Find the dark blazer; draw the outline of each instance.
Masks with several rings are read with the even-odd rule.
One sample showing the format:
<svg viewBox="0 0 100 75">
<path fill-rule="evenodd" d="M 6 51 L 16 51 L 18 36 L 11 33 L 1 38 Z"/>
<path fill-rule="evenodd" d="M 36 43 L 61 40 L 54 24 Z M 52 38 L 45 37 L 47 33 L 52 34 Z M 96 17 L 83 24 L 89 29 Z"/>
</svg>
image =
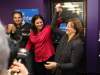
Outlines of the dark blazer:
<svg viewBox="0 0 100 75">
<path fill-rule="evenodd" d="M 76 38 L 72 40 L 69 42 L 68 41 L 68 36 L 65 34 L 61 39 L 58 46 L 57 47 L 55 57 L 55 61 L 59 63 L 59 64 L 55 72 L 56 74 L 54 75 L 76 75 L 78 68 L 80 62 L 83 54 L 83 43 L 80 38 Z"/>
<path fill-rule="evenodd" d="M 31 27 L 31 24 L 26 22 L 26 23 L 22 25 L 19 27 L 14 26 L 16 27 L 16 31 L 14 33 L 10 32 L 12 33 L 7 33 L 10 34 L 10 37 L 12 41 L 13 41 L 18 45 L 23 48 L 25 48 L 26 43 L 27 43 L 30 31 Z M 27 35 L 22 35 L 25 34 Z"/>
</svg>

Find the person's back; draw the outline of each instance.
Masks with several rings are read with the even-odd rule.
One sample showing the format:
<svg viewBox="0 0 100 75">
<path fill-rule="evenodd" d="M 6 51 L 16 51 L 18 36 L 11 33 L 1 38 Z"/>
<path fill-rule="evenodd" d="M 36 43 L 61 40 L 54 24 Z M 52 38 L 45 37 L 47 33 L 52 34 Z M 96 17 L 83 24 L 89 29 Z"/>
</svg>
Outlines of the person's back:
<svg viewBox="0 0 100 75">
<path fill-rule="evenodd" d="M 8 60 L 10 53 L 10 49 L 8 43 L 8 38 L 6 34 L 6 33 L 5 29 L 2 25 L 0 21 L 0 75 L 10 75 L 10 73 L 9 73 L 7 68 L 8 66 L 8 61 L 9 59 Z M 11 71 L 18 72 L 19 70 L 19 74 L 22 75 L 29 75 L 27 68 L 21 63 L 17 62 L 12 64 L 13 66 Z M 17 70 L 16 68 L 17 66 Z"/>
<path fill-rule="evenodd" d="M 8 45 L 7 36 L 4 28 L 0 22 L 0 75 L 7 75 L 7 69 L 8 61 L 10 50 Z"/>
</svg>

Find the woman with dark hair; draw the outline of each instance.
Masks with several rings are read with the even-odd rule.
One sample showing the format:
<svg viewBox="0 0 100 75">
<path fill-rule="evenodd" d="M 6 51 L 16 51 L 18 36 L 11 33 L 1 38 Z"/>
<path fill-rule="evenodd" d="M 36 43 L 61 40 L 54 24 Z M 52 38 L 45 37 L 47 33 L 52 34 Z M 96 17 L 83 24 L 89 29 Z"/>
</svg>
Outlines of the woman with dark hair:
<svg viewBox="0 0 100 75">
<path fill-rule="evenodd" d="M 32 31 L 36 33 L 38 32 L 39 28 L 39 27 L 35 25 L 35 20 L 39 18 L 42 20 L 43 24 L 44 24 L 42 28 L 44 27 L 45 23 L 45 22 L 42 16 L 40 15 L 36 15 L 34 16 L 33 16 L 31 21 L 32 25 L 31 28 L 32 26 Z M 37 27 L 38 27 L 38 28 L 37 29 Z M 40 29 L 41 31 L 41 28 Z"/>
<path fill-rule="evenodd" d="M 51 61 L 46 62 L 45 67 L 45 68 L 49 70 L 53 70 L 55 74 L 56 75 L 76 75 L 80 72 L 78 72 L 80 68 L 79 69 L 81 61 L 83 54 L 83 48 L 84 50 L 83 45 L 83 43 L 81 37 L 80 37 L 83 30 L 82 24 L 81 23 L 79 19 L 77 18 L 71 18 L 73 19 L 69 19 L 68 24 L 67 22 L 66 30 L 65 34 L 61 39 L 58 46 L 57 47 L 55 57 L 55 61 L 53 62 L 49 62 Z"/>
<path fill-rule="evenodd" d="M 32 31 L 30 33 L 29 39 L 26 46 L 26 49 L 30 51 L 34 54 L 34 58 L 35 66 L 34 64 L 35 75 L 51 75 L 51 72 L 44 67 L 45 62 L 48 61 L 52 61 L 55 54 L 55 50 L 53 45 L 52 36 L 52 32 L 55 28 L 56 27 L 55 24 L 56 26 L 55 20 L 56 22 L 57 17 L 61 11 L 57 9 L 59 7 L 56 7 L 56 14 L 53 19 L 53 23 L 52 21 L 51 25 L 45 25 L 45 24 L 44 20 L 42 16 L 38 15 L 33 16 L 32 21 Z"/>
</svg>

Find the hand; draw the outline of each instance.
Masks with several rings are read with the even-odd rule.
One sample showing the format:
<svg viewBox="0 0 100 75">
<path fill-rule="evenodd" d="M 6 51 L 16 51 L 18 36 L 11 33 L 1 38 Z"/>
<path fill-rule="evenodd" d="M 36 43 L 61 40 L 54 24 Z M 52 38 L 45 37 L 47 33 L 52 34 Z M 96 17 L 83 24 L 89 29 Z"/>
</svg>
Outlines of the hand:
<svg viewBox="0 0 100 75">
<path fill-rule="evenodd" d="M 63 9 L 61 3 L 57 3 L 55 7 L 56 12 L 61 13 L 62 13 Z"/>
<path fill-rule="evenodd" d="M 12 64 L 11 68 L 7 71 L 17 73 L 20 75 L 28 75 L 28 71 L 25 66 L 21 63 L 16 61 L 14 61 L 13 66 Z"/>
<path fill-rule="evenodd" d="M 46 69 L 55 69 L 57 67 L 57 63 L 55 62 L 46 62 L 46 64 L 44 65 Z"/>
</svg>

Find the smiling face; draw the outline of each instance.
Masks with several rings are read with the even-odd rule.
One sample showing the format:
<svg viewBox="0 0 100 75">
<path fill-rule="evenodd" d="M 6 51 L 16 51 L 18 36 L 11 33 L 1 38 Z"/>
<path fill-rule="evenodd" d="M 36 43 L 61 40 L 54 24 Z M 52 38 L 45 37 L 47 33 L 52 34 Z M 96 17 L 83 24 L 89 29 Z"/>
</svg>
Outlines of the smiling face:
<svg viewBox="0 0 100 75">
<path fill-rule="evenodd" d="M 44 26 L 43 21 L 41 18 L 37 18 L 35 21 L 35 25 L 38 31 L 40 31 L 43 27 Z"/>
<path fill-rule="evenodd" d="M 72 33 L 76 33 L 76 29 L 75 31 L 73 22 L 68 22 L 66 29 L 66 33 L 69 35 L 74 34 Z"/>
<path fill-rule="evenodd" d="M 13 20 L 16 25 L 20 25 L 21 24 L 23 19 L 22 18 L 21 14 L 17 13 L 16 12 L 13 16 Z"/>
</svg>

